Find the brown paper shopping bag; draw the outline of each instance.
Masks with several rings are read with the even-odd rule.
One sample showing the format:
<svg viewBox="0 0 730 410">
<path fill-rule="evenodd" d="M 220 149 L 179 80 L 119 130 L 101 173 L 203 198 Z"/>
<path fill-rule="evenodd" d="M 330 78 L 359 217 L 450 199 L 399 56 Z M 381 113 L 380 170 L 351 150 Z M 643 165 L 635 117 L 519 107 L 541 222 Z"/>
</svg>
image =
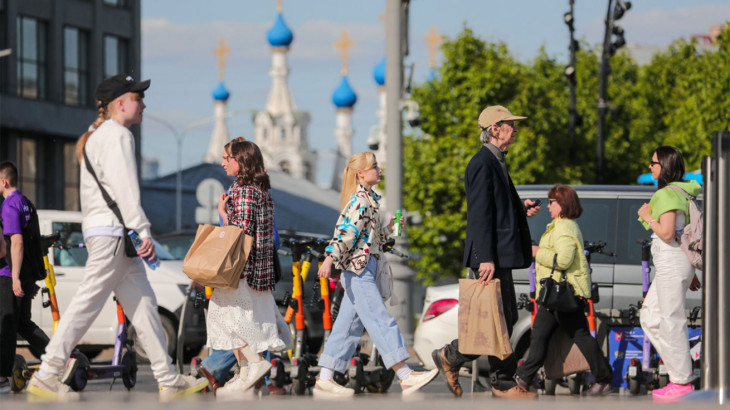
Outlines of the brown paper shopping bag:
<svg viewBox="0 0 730 410">
<path fill-rule="evenodd" d="M 459 341 L 459 352 L 466 354 L 476 354 L 493 356 L 503 359 L 512 354 L 512 350 L 503 311 L 499 279 L 492 279 L 486 287 L 474 279 L 459 279 L 459 286 L 458 334 Z"/>
<path fill-rule="evenodd" d="M 199 225 L 194 242 L 183 261 L 183 271 L 191 279 L 203 285 L 215 288 L 228 289 L 234 289 L 238 287 L 239 279 L 249 255 L 253 242 L 253 236 L 245 235 L 239 227 L 230 225 L 221 227 L 210 225 Z"/>
<path fill-rule="evenodd" d="M 578 347 L 568 335 L 558 326 L 554 331 L 548 343 L 547 351 L 547 355 L 543 364 L 546 378 L 549 379 L 558 379 L 574 373 L 585 371 L 591 369 L 584 356 Z"/>
</svg>

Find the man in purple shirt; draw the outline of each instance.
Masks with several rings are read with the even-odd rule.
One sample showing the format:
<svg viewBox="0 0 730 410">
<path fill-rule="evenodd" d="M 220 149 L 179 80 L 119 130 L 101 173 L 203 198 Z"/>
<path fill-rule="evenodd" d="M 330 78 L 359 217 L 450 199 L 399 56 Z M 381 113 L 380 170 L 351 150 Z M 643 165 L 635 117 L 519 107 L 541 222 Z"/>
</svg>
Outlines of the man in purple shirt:
<svg viewBox="0 0 730 410">
<path fill-rule="evenodd" d="M 6 244 L 6 253 L 5 258 L 0 259 L 0 394 L 10 392 L 8 377 L 11 377 L 15 354 L 17 335 L 21 336 L 29 343 L 31 351 L 37 355 L 43 354 L 49 341 L 48 336 L 31 320 L 31 300 L 36 295 L 39 288 L 33 279 L 21 274 L 24 253 L 23 232 L 31 220 L 31 204 L 17 189 L 18 168 L 11 162 L 5 161 L 0 164 L 0 194 L 4 198 L 0 210 L 2 229 Z"/>
</svg>

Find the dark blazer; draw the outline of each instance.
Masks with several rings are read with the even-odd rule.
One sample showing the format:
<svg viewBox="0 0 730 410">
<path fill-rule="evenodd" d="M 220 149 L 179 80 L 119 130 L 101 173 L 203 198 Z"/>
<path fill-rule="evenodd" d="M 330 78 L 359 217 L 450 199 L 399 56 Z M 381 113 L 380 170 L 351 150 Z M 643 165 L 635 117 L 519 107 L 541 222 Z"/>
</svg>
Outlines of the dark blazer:
<svg viewBox="0 0 730 410">
<path fill-rule="evenodd" d="M 531 263 L 531 240 L 524 207 L 510 178 L 505 178 L 499 162 L 488 148 L 483 147 L 474 155 L 467 166 L 465 176 L 465 185 L 467 201 L 467 229 L 464 256 L 464 266 L 478 269 L 480 263 L 492 261 L 498 269 L 527 268 Z"/>
</svg>

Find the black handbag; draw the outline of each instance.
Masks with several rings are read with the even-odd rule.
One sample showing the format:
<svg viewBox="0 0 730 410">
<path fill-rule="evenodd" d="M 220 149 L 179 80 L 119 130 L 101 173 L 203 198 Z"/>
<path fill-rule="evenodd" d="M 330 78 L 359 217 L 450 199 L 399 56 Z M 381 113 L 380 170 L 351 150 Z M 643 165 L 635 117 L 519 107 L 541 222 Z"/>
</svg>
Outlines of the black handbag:
<svg viewBox="0 0 730 410">
<path fill-rule="evenodd" d="M 557 253 L 554 257 L 552 270 L 550 276 L 540 280 L 541 289 L 537 299 L 538 304 L 550 310 L 561 312 L 572 312 L 578 310 L 578 303 L 572 285 L 567 280 L 566 271 L 562 271 L 561 280 L 556 282 L 552 277 L 557 265 Z"/>
</svg>

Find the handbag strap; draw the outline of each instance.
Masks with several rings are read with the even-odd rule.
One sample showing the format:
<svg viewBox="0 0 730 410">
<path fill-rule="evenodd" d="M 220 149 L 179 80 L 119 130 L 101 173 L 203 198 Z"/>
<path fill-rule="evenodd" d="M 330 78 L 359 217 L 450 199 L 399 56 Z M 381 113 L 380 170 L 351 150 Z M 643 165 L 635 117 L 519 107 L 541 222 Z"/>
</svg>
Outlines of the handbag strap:
<svg viewBox="0 0 730 410">
<path fill-rule="evenodd" d="M 550 277 L 552 277 L 557 267 L 557 258 L 558 254 L 557 253 L 554 255 L 552 269 L 550 275 Z M 562 270 L 561 273 L 561 281 L 567 281 L 567 275 L 565 270 Z"/>
<path fill-rule="evenodd" d="M 120 222 L 122 226 L 126 228 L 122 215 L 117 204 L 110 196 L 100 182 L 88 158 L 86 151 L 84 146 L 83 152 L 85 164 L 87 169 L 97 183 L 100 189 L 102 195 L 108 206 Z M 126 236 L 127 232 L 124 233 Z"/>
</svg>

